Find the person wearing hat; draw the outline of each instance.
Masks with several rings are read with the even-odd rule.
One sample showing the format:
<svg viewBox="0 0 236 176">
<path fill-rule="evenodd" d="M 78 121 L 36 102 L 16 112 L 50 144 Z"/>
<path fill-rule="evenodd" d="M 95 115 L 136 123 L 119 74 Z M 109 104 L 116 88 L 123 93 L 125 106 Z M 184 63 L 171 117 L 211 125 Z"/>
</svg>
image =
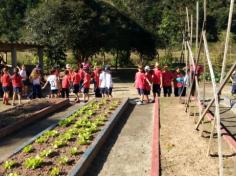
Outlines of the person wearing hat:
<svg viewBox="0 0 236 176">
<path fill-rule="evenodd" d="M 153 84 L 153 94 L 154 102 L 157 95 L 159 98 L 161 94 L 161 89 L 163 85 L 162 74 L 162 72 L 159 66 L 159 64 L 157 61 L 155 64 L 155 68 L 152 76 Z"/>
<path fill-rule="evenodd" d="M 149 66 L 145 66 L 144 71 L 145 69 L 145 73 L 144 86 L 144 95 L 146 99 L 147 103 L 148 103 L 150 102 L 149 97 L 151 89 L 152 81 L 152 77 L 151 70 Z"/>
<path fill-rule="evenodd" d="M 165 65 L 162 73 L 163 83 L 164 97 L 168 96 L 169 97 L 171 96 L 172 92 L 173 75 L 168 69 L 168 65 Z"/>
</svg>

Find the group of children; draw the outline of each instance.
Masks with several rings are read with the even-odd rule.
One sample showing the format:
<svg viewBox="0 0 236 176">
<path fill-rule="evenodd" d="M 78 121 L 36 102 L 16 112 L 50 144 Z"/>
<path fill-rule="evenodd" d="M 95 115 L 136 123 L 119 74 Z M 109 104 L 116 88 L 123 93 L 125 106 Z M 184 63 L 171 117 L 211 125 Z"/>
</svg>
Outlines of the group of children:
<svg viewBox="0 0 236 176">
<path fill-rule="evenodd" d="M 70 91 L 72 90 L 76 97 L 75 102 L 80 103 L 80 94 L 83 93 L 83 101 L 86 102 L 89 100 L 89 94 L 90 84 L 93 83 L 94 87 L 95 97 L 112 97 L 112 88 L 113 86 L 111 72 L 109 66 L 106 66 L 102 69 L 98 67 L 92 70 L 90 64 L 81 64 L 77 69 L 72 69 L 68 63 L 65 70 L 63 75 L 58 68 L 53 68 L 50 73 L 50 75 L 46 77 L 46 81 L 43 85 L 43 78 L 40 67 L 36 66 L 28 77 L 24 66 L 15 68 L 13 75 L 10 74 L 7 67 L 3 68 L 0 81 L 2 87 L 3 95 L 3 104 L 10 105 L 9 100 L 9 94 L 11 91 L 13 92 L 12 105 L 15 105 L 16 96 L 18 96 L 19 104 L 21 104 L 21 100 L 22 94 L 31 99 L 38 98 L 42 98 L 42 90 L 46 89 L 47 85 L 50 84 L 50 89 L 49 98 L 58 98 L 56 97 L 69 98 Z M 28 91 L 30 87 L 33 91 L 29 92 Z"/>
<path fill-rule="evenodd" d="M 139 100 L 138 104 L 143 104 L 145 100 L 147 103 L 156 101 L 155 100 L 156 96 L 160 96 L 161 94 L 161 90 L 163 87 L 164 97 L 168 96 L 169 97 L 170 97 L 172 93 L 172 87 L 174 87 L 174 95 L 177 96 L 185 96 L 186 92 L 186 88 L 189 84 L 189 78 L 188 74 L 185 76 L 181 73 L 179 68 L 176 68 L 175 72 L 174 73 L 170 71 L 169 72 L 168 65 L 164 65 L 163 69 L 160 68 L 158 63 L 156 63 L 154 68 L 152 71 L 149 66 L 145 66 L 144 68 L 141 66 L 138 67 L 138 71 L 135 76 L 135 86 L 137 90 L 140 97 L 140 102 Z M 153 99 L 154 100 L 150 101 L 149 96 L 152 89 L 153 95 Z"/>
</svg>

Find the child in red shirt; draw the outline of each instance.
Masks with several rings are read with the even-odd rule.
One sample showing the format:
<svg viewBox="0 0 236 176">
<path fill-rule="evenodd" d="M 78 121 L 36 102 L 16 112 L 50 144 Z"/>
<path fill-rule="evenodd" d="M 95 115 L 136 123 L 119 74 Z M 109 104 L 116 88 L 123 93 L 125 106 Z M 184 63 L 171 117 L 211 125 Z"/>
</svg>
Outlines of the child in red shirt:
<svg viewBox="0 0 236 176">
<path fill-rule="evenodd" d="M 89 68 L 85 68 L 84 70 L 85 72 L 84 76 L 83 89 L 83 93 L 84 97 L 83 95 L 84 101 L 85 102 L 87 102 L 89 99 L 89 90 L 90 86 L 91 76 L 89 73 Z"/>
<path fill-rule="evenodd" d="M 95 97 L 102 97 L 101 93 L 100 92 L 100 87 L 99 89 L 100 82 L 99 78 L 101 73 L 101 70 L 98 66 L 93 72 L 93 77 L 94 85 L 94 89 Z"/>
<path fill-rule="evenodd" d="M 19 73 L 19 69 L 18 68 L 14 68 L 14 73 L 12 77 L 11 76 L 13 88 L 13 99 L 12 104 L 14 107 L 15 103 L 16 96 L 18 96 L 19 106 L 21 103 L 21 97 L 22 87 L 23 81 L 22 83 L 22 78 Z"/>
<path fill-rule="evenodd" d="M 155 67 L 152 78 L 153 82 L 153 92 L 154 102 L 156 97 L 158 95 L 159 98 L 161 94 L 161 88 L 163 87 L 162 72 L 159 66 L 159 63 L 156 63 L 155 65 L 156 69 Z"/>
<path fill-rule="evenodd" d="M 139 66 L 138 69 L 138 71 L 135 76 L 135 87 L 137 90 L 140 97 L 140 101 L 136 103 L 138 104 L 142 104 L 144 100 L 144 86 L 145 74 L 142 66 Z"/>
<path fill-rule="evenodd" d="M 73 87 L 73 92 L 74 92 L 76 96 L 76 100 L 75 100 L 78 104 L 80 101 L 79 96 L 80 86 L 80 82 L 81 80 L 80 75 L 78 69 L 74 70 L 74 73 L 72 77 Z"/>
<path fill-rule="evenodd" d="M 168 66 L 166 65 L 165 67 L 164 65 L 164 69 L 162 73 L 163 82 L 164 96 L 165 98 L 168 94 L 168 97 L 170 97 L 172 93 L 172 89 L 173 75 L 169 70 L 168 72 Z"/>
<path fill-rule="evenodd" d="M 145 67 L 145 72 L 144 87 L 144 96 L 146 97 L 147 103 L 151 102 L 149 101 L 149 97 L 151 89 L 152 76 L 150 67 L 148 66 Z"/>
<path fill-rule="evenodd" d="M 9 103 L 9 99 L 10 83 L 10 76 L 8 72 L 8 69 L 6 68 L 3 69 L 3 74 L 1 78 L 2 88 L 4 93 L 3 96 L 3 104 L 10 105 Z"/>
<path fill-rule="evenodd" d="M 69 74 L 69 71 L 67 70 L 64 71 L 65 75 L 62 80 L 62 91 L 61 92 L 62 98 L 69 98 L 69 92 L 70 88 L 71 78 Z"/>
</svg>

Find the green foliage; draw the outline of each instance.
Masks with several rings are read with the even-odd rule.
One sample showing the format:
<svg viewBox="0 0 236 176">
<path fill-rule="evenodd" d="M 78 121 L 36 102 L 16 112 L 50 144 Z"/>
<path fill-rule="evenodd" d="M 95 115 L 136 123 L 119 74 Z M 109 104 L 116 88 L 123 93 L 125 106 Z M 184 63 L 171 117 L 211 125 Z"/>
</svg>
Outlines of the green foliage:
<svg viewBox="0 0 236 176">
<path fill-rule="evenodd" d="M 70 154 L 73 156 L 77 155 L 79 152 L 78 153 L 78 148 L 76 147 L 74 147 L 70 149 Z"/>
<path fill-rule="evenodd" d="M 16 162 L 12 160 L 7 160 L 9 161 L 5 161 L 3 165 L 4 169 L 11 169 L 18 164 L 16 163 L 18 162 Z"/>
<path fill-rule="evenodd" d="M 51 157 L 54 152 L 54 151 L 50 149 L 48 150 L 43 150 L 40 154 L 41 157 Z"/>
<path fill-rule="evenodd" d="M 60 169 L 56 167 L 53 167 L 50 172 L 50 176 L 59 176 L 60 174 Z"/>
<path fill-rule="evenodd" d="M 38 156 L 35 157 L 27 158 L 24 163 L 24 166 L 28 169 L 35 169 L 41 166 L 42 166 L 42 165 L 44 161 L 44 159 L 42 157 Z"/>
<path fill-rule="evenodd" d="M 58 163 L 62 165 L 67 164 L 68 164 L 69 160 L 70 159 L 66 156 L 60 156 L 62 157 L 58 158 Z"/>
<path fill-rule="evenodd" d="M 5 176 L 20 176 L 16 173 L 10 173 Z"/>
<path fill-rule="evenodd" d="M 62 140 L 63 139 L 59 139 L 55 141 L 54 140 L 53 147 L 55 148 L 59 148 L 63 147 L 67 145 L 66 141 Z"/>
<path fill-rule="evenodd" d="M 25 153 L 30 153 L 34 151 L 34 149 L 32 145 L 29 145 L 25 147 L 23 149 L 24 154 Z"/>
</svg>

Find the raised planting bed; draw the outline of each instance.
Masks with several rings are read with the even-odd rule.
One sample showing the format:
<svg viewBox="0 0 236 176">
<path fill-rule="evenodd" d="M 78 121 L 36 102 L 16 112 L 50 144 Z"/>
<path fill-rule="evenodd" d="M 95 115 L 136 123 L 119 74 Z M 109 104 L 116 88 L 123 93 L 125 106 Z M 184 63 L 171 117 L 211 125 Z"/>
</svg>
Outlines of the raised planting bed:
<svg viewBox="0 0 236 176">
<path fill-rule="evenodd" d="M 31 123 L 35 122 L 35 121 L 45 117 L 47 115 L 51 113 L 53 113 L 63 108 L 64 107 L 69 106 L 69 100 L 65 99 L 35 99 L 37 100 L 30 101 L 26 103 L 19 106 L 14 107 L 10 109 L 0 112 L 0 138 L 4 137 L 22 128 Z"/>
<path fill-rule="evenodd" d="M 99 100 L 94 100 L 83 107 L 68 117 L 62 120 L 55 126 L 49 130 L 47 130 L 42 133 L 31 143 L 21 148 L 14 154 L 5 161 L 0 164 L 0 175 L 9 176 L 24 176 L 28 175 L 37 176 L 39 175 L 44 176 L 71 175 L 77 175 L 88 166 L 88 160 L 91 160 L 92 156 L 97 149 L 102 143 L 98 141 L 104 140 L 103 136 L 107 136 L 106 132 L 117 118 L 116 118 L 120 113 L 124 104 L 128 104 L 126 99 L 123 103 L 120 99 L 116 99 L 110 100 L 103 99 Z"/>
</svg>

